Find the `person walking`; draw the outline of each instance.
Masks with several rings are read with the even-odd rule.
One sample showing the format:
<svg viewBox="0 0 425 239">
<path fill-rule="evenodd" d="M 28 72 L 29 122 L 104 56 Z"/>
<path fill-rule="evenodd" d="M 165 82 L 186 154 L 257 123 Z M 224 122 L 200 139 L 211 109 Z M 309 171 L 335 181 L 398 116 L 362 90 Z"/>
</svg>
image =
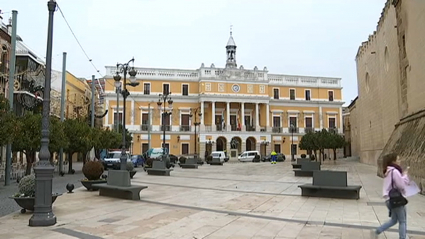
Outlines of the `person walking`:
<svg viewBox="0 0 425 239">
<path fill-rule="evenodd" d="M 390 220 L 379 227 L 375 229 L 370 232 L 372 238 L 377 239 L 378 235 L 385 231 L 399 222 L 399 239 L 406 239 L 407 225 L 406 207 L 407 201 L 404 197 L 405 195 L 407 185 L 409 185 L 410 180 L 408 176 L 408 167 L 404 172 L 400 166 L 400 159 L 398 155 L 394 153 L 390 153 L 383 157 L 383 172 L 385 176 L 383 183 L 383 196 L 386 201 L 386 205 L 389 210 L 389 214 Z M 398 192 L 401 193 L 397 196 Z"/>
<path fill-rule="evenodd" d="M 277 153 L 273 150 L 271 154 L 271 164 L 276 164 L 277 158 Z"/>
</svg>

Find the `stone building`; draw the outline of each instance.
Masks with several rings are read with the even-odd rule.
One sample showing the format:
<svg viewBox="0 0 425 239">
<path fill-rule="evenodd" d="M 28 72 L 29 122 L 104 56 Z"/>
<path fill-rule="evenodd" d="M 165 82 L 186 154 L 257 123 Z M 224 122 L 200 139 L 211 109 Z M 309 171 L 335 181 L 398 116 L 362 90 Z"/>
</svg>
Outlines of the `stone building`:
<svg viewBox="0 0 425 239">
<path fill-rule="evenodd" d="M 383 155 L 392 151 L 396 152 L 402 157 L 404 165 L 411 165 L 411 175 L 420 182 L 425 176 L 425 164 L 422 158 L 425 150 L 424 140 L 425 136 L 425 120 L 424 116 L 425 102 L 425 85 L 422 80 L 425 75 L 425 33 L 425 1 L 387 0 L 378 23 L 376 31 L 369 37 L 368 41 L 362 43 L 356 56 L 358 85 L 358 99 L 350 111 L 357 115 L 357 121 L 355 126 L 359 131 L 358 145 L 361 161 L 370 164 L 375 164 L 380 161 Z"/>
</svg>

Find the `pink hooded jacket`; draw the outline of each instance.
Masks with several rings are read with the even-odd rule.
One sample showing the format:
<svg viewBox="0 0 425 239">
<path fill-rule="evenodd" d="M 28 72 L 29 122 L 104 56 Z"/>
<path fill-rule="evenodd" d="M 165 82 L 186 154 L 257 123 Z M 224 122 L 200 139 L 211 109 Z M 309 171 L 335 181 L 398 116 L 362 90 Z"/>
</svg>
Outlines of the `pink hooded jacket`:
<svg viewBox="0 0 425 239">
<path fill-rule="evenodd" d="M 406 174 L 402 175 L 398 170 L 391 166 L 388 166 L 386 171 L 384 180 L 383 185 L 383 197 L 388 200 L 389 196 L 388 195 L 390 190 L 392 189 L 392 179 L 393 181 L 394 188 L 398 189 L 404 196 L 405 194 L 405 187 L 409 184 L 410 180 Z"/>
</svg>

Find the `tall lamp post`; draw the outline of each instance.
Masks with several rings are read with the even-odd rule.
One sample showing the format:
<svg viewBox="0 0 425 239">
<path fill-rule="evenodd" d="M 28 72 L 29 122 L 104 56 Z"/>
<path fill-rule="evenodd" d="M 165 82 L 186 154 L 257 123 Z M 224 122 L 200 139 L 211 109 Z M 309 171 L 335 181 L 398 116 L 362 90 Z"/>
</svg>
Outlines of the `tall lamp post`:
<svg viewBox="0 0 425 239">
<path fill-rule="evenodd" d="M 57 219 L 52 210 L 52 182 L 54 167 L 50 162 L 49 141 L 49 127 L 50 105 L 51 76 L 52 60 L 53 32 L 53 19 L 57 4 L 56 4 L 55 0 L 50 0 L 47 5 L 49 13 L 46 58 L 45 83 L 43 102 L 42 118 L 41 141 L 41 147 L 39 153 L 39 160 L 34 168 L 35 176 L 35 200 L 33 216 L 29 219 L 29 226 L 50 226 L 56 224 Z"/>
<path fill-rule="evenodd" d="M 292 135 L 291 140 L 292 140 L 291 145 L 291 161 L 295 161 L 294 152 L 293 145 L 294 147 L 294 138 L 293 134 L 294 136 L 295 127 L 292 123 L 290 126 L 291 132 L 291 137 Z"/>
<path fill-rule="evenodd" d="M 116 108 L 116 112 L 115 123 L 116 132 L 119 133 L 119 121 L 120 123 L 119 116 L 119 95 L 121 92 L 121 82 L 117 82 L 119 83 L 115 83 L 116 89 L 117 98 L 116 102 L 117 102 Z"/>
<path fill-rule="evenodd" d="M 117 62 L 117 71 L 114 77 L 115 83 L 115 87 L 117 88 L 121 86 L 121 78 L 120 73 L 124 74 L 123 75 L 123 81 L 121 93 L 123 97 L 123 105 L 122 138 L 122 148 L 120 160 L 121 162 L 120 166 L 120 170 L 126 170 L 126 163 L 127 159 L 126 152 L 126 99 L 130 94 L 126 86 L 128 85 L 134 87 L 140 84 L 136 80 L 136 76 L 137 72 L 134 68 L 134 65 L 130 68 L 129 64 L 132 63 L 134 64 L 134 58 L 128 61 L 129 62 L 122 64 Z M 127 78 L 126 80 L 127 72 L 130 76 L 130 83 L 127 83 Z"/>
<path fill-rule="evenodd" d="M 163 135 L 162 154 L 162 161 L 165 162 L 166 162 L 167 154 L 168 156 L 169 152 L 164 152 L 166 151 L 165 147 L 166 143 L 166 129 L 165 120 L 167 116 L 169 117 L 172 113 L 171 111 L 167 111 L 166 108 L 166 103 L 168 103 L 168 107 L 172 110 L 172 107 L 173 101 L 171 98 L 171 92 L 164 92 L 164 94 L 159 94 L 159 98 L 157 103 L 158 107 L 158 109 L 161 109 L 161 106 L 163 106 L 162 111 L 162 125 Z"/>
<path fill-rule="evenodd" d="M 202 114 L 200 111 L 198 114 L 198 110 L 200 110 L 199 106 L 198 108 L 194 109 L 196 110 L 191 109 L 191 114 L 189 116 L 191 119 L 194 115 L 194 132 L 195 136 L 194 143 L 194 153 L 195 158 L 198 158 L 197 151 L 197 145 L 198 141 L 197 136 L 197 126 L 201 125 L 200 124 L 200 122 L 197 122 L 197 114 L 201 120 Z"/>
</svg>

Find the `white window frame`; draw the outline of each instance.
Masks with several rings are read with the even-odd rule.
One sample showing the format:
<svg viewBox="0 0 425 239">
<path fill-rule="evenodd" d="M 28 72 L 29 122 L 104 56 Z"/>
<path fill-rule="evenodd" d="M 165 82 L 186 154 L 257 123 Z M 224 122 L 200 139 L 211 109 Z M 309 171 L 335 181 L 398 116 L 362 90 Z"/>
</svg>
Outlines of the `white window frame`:
<svg viewBox="0 0 425 239">
<path fill-rule="evenodd" d="M 328 130 L 330 128 L 329 119 L 333 118 L 334 120 L 335 118 L 335 129 L 338 129 L 338 123 L 336 115 L 328 115 L 327 118 L 327 124 L 328 128 L 327 126 Z"/>
<path fill-rule="evenodd" d="M 274 100 L 275 98 L 276 100 L 275 95 L 274 93 L 277 88 L 278 92 L 278 98 L 277 99 L 280 99 L 281 97 L 280 92 L 280 88 L 274 87 L 273 90 L 273 96 L 272 96 Z"/>
<path fill-rule="evenodd" d="M 149 85 L 149 95 L 153 94 L 152 93 L 152 86 L 151 82 L 143 82 L 143 95 L 148 95 L 146 94 L 145 94 L 144 89 L 145 91 L 144 87 L 146 83 L 147 84 Z"/>
<path fill-rule="evenodd" d="M 161 94 L 164 94 L 164 85 L 168 85 L 169 87 L 168 86 L 169 90 L 169 94 L 171 91 L 171 84 L 168 82 L 163 82 L 162 85 Z"/>
<path fill-rule="evenodd" d="M 314 120 L 314 114 L 305 115 L 304 113 L 304 128 L 308 128 L 306 126 L 306 118 L 312 118 L 312 128 L 314 131 L 315 126 L 314 122 L 315 118 Z"/>
<path fill-rule="evenodd" d="M 183 154 L 182 149 L 183 149 L 182 145 L 183 147 L 183 144 L 187 144 L 188 146 L 188 153 L 187 153 L 189 156 L 190 152 L 190 143 L 186 142 L 181 142 L 180 145 L 180 154 L 184 155 Z"/>
<path fill-rule="evenodd" d="M 312 99 L 312 93 L 311 89 L 305 89 L 305 93 L 304 95 L 305 97 L 303 98 L 307 101 L 311 101 Z M 306 98 L 307 94 L 307 91 L 311 92 L 310 93 L 310 99 L 308 100 L 306 99 L 307 97 Z"/>
<path fill-rule="evenodd" d="M 334 90 L 328 90 L 327 99 L 327 101 L 332 102 L 336 101 L 335 100 L 335 94 Z M 333 101 L 330 101 L 329 98 L 329 92 L 332 92 L 333 97 Z"/>
<path fill-rule="evenodd" d="M 289 88 L 289 100 L 292 100 L 291 97 L 291 90 L 294 90 L 294 99 L 293 100 L 296 100 L 297 99 L 296 94 L 296 89 L 294 88 Z"/>
</svg>

